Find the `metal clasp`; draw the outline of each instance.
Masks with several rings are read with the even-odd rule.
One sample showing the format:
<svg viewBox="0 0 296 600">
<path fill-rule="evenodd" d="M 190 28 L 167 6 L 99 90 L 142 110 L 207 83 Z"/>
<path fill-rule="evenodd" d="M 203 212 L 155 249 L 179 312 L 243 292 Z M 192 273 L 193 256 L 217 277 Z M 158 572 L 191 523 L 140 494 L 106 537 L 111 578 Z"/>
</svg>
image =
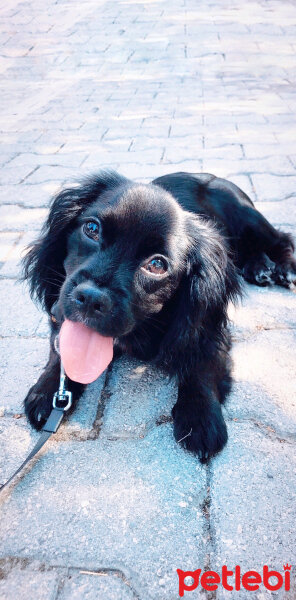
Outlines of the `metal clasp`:
<svg viewBox="0 0 296 600">
<path fill-rule="evenodd" d="M 66 379 L 66 375 L 61 361 L 60 374 L 60 379 L 59 390 L 54 394 L 53 399 L 53 408 L 57 408 L 66 411 L 71 407 L 72 403 L 72 393 L 66 389 L 65 383 Z M 66 406 L 57 406 L 57 401 L 60 402 L 66 402 Z"/>
</svg>

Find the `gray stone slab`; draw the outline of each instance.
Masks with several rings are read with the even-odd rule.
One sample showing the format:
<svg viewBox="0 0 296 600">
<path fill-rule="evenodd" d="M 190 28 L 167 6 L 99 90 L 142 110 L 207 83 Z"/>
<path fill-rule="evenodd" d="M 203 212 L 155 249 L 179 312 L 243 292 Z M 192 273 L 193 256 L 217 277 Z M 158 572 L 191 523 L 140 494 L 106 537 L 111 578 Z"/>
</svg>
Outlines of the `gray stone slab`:
<svg viewBox="0 0 296 600">
<path fill-rule="evenodd" d="M 77 153 L 67 154 L 64 152 L 62 153 L 51 154 L 27 153 L 22 153 L 17 156 L 10 161 L 9 166 L 11 168 L 17 168 L 24 165 L 29 165 L 32 170 L 41 165 L 52 166 L 63 166 L 70 167 L 73 169 L 79 167 L 85 157 L 85 155 L 81 153 Z"/>
<path fill-rule="evenodd" d="M 34 230 L 39 231 L 45 220 L 49 210 L 45 208 L 34 208 L 26 209 L 16 205 L 11 204 L 9 205 L 4 205 L 0 206 L 0 231 L 23 231 Z"/>
<path fill-rule="evenodd" d="M 279 331 L 275 330 L 256 333 L 245 339 L 235 343 L 232 354 L 234 362 L 233 375 L 235 382 L 234 389 L 225 406 L 226 413 L 229 417 L 239 419 L 249 418 L 260 426 L 272 428 L 278 436 L 296 440 L 296 412 L 295 389 L 296 380 L 295 361 L 296 329 Z"/>
<path fill-rule="evenodd" d="M 89 573 L 81 571 L 79 573 L 73 572 L 66 580 L 58 597 L 62 600 L 93 600 L 97 600 L 101 598 L 105 600 L 133 600 L 138 597 L 131 588 L 129 584 L 123 580 L 120 576 L 110 573 L 97 573 L 95 572 Z"/>
<path fill-rule="evenodd" d="M 0 328 L 2 337 L 19 336 L 27 336 L 34 335 L 42 316 L 41 312 L 33 303 L 29 295 L 25 284 L 21 284 L 14 280 L 4 279 L 0 281 L 0 295 L 2 302 L 0 317 Z"/>
<path fill-rule="evenodd" d="M 23 413 L 23 402 L 28 390 L 38 378 L 47 362 L 49 350 L 49 345 L 46 340 L 38 338 L 30 338 L 13 337 L 9 338 L 0 339 L 0 347 L 1 359 L 0 368 L 1 392 L 0 407 L 7 413 Z"/>
<path fill-rule="evenodd" d="M 155 425 L 169 418 L 175 387 L 149 367 L 124 360 L 116 364 L 106 383 L 104 376 L 89 387 L 73 415 L 3 499 L 1 522 L 2 555 L 10 558 L 10 569 L 5 570 L 4 598 L 107 598 L 128 598 L 178 600 L 177 569 L 218 568 L 225 562 L 259 568 L 269 560 L 281 570 L 283 561 L 295 562 L 295 476 L 293 430 L 295 423 L 295 336 L 294 295 L 279 289 L 250 291 L 248 298 L 234 316 L 235 387 L 224 412 L 229 424 L 229 444 L 207 469 L 175 444 L 171 423 Z M 2 158 L 0 228 L 14 244 L 19 234 L 39 230 L 47 214 L 48 201 L 64 182 L 107 164 L 140 181 L 178 170 L 191 171 L 210 170 L 222 177 L 228 177 L 246 191 L 270 222 L 292 232 L 296 225 L 295 180 L 295 90 L 293 84 L 296 10 L 292 2 L 254 1 L 251 10 L 238 0 L 226 3 L 186 0 L 186 14 L 183 0 L 134 3 L 102 2 L 58 3 L 53 0 L 28 4 L 12 0 L 1 11 L 3 83 L 0 97 Z M 22 416 L 16 419 L 22 392 L 47 354 L 47 317 L 38 316 L 28 296 L 5 282 L 0 289 L 2 324 L 6 336 L 0 344 L 1 360 L 5 369 L 4 399 L 10 392 L 8 416 L 0 417 L 1 481 L 16 468 L 37 438 Z M 3 272 L 9 278 L 16 277 L 16 258 L 5 253 L 7 262 Z M 266 600 L 272 597 L 262 589 L 252 594 L 256 600 Z M 248 600 L 250 594 L 236 593 L 238 600 Z M 278 595 L 277 600 L 295 600 L 295 590 L 289 598 Z M 44 562 L 32 563 L 31 558 L 41 555 Z M 187 597 L 204 597 L 197 590 Z"/>
<path fill-rule="evenodd" d="M 171 410 L 177 399 L 177 393 L 176 384 L 160 371 L 145 363 L 124 357 L 113 363 L 112 372 L 108 384 L 109 396 L 104 413 L 103 423 L 101 435 L 107 437 L 108 439 L 142 437 L 154 426 L 156 421 L 170 418 Z"/>
<path fill-rule="evenodd" d="M 232 159 L 237 160 L 243 159 L 243 152 L 241 144 L 227 144 L 216 147 L 213 147 L 204 149 L 202 153 L 203 159 L 206 162 L 211 159 L 225 159 L 228 161 Z"/>
<path fill-rule="evenodd" d="M 2 170 L 2 175 L 0 179 L 0 185 L 15 184 L 19 183 L 25 179 L 32 173 L 34 169 L 29 165 L 24 165 L 20 166 L 16 169 L 9 166 Z"/>
<path fill-rule="evenodd" d="M 279 153 L 279 145 L 274 136 L 269 139 L 264 138 L 264 140 L 256 142 L 250 138 L 244 142 L 244 147 L 247 158 L 252 159 L 256 158 L 259 160 L 277 156 Z"/>
<path fill-rule="evenodd" d="M 33 171 L 26 179 L 27 182 L 31 184 L 37 184 L 48 181 L 69 181 L 73 176 L 74 171 L 72 166 L 68 167 L 57 166 L 47 165 L 42 165 Z"/>
<path fill-rule="evenodd" d="M 38 433 L 30 428 L 27 423 L 24 415 L 6 416 L 2 416 L 2 410 L 0 413 L 0 430 L 1 460 L 2 466 L 0 476 L 0 484 L 4 483 L 22 463 L 33 447 L 39 437 Z"/>
<path fill-rule="evenodd" d="M 155 427 L 143 440 L 113 441 L 57 442 L 49 441 L 39 457 L 18 482 L 3 494 L 0 526 L 5 545 L 1 550 L 1 555 L 37 558 L 50 564 L 69 565 L 83 565 L 85 569 L 115 568 L 123 572 L 134 588 L 141 589 L 141 597 L 156 600 L 170 600 L 177 597 L 177 583 L 176 568 L 189 568 L 193 556 L 196 563 L 203 564 L 206 540 L 203 506 L 206 493 L 206 473 L 195 457 L 183 450 L 174 440 L 171 424 Z M 12 455 L 16 434 L 10 431 L 5 452 Z M 2 462 L 0 475 L 5 467 Z"/>
<path fill-rule="evenodd" d="M 235 340 L 246 338 L 253 334 L 255 330 L 259 331 L 273 329 L 280 330 L 288 328 L 296 328 L 296 300 L 294 291 L 277 286 L 262 288 L 244 282 L 244 298 L 235 306 L 231 303 L 228 313 L 232 323 L 232 327 Z"/>
<path fill-rule="evenodd" d="M 10 205 L 17 204 L 27 208 L 48 207 L 50 199 L 61 187 L 61 181 L 56 182 L 52 180 L 49 182 L 38 184 L 33 184 L 23 183 L 19 185 L 6 185 L 0 187 L 0 196 L 1 204 Z M 3 211 L 8 215 L 7 211 Z"/>
<path fill-rule="evenodd" d="M 31 600 L 35 598 L 39 600 L 55 600 L 58 588 L 59 572 L 53 568 L 47 569 L 36 561 L 27 566 L 26 561 L 17 561 L 13 560 L 1 561 L 0 566 L 1 571 L 0 586 L 0 596 L 1 600 L 14 600 L 18 598 L 22 600 Z"/>
<path fill-rule="evenodd" d="M 280 228 L 285 231 L 289 229 L 291 225 L 296 226 L 296 201 L 294 197 L 292 197 L 286 200 L 271 202 L 263 202 L 259 201 L 255 203 L 256 208 L 275 226 L 281 226 L 286 225 Z"/>
<path fill-rule="evenodd" d="M 258 159 L 244 159 L 243 164 L 243 168 L 246 172 L 254 174 L 253 177 L 254 182 L 256 182 L 256 174 L 260 174 L 259 180 L 265 184 L 265 179 L 260 175 L 267 173 L 276 176 L 276 180 L 279 180 L 280 175 L 283 180 L 285 175 L 290 176 L 295 174 L 295 167 L 292 162 L 287 156 L 283 155 L 275 155 L 275 156 Z M 258 196 L 260 199 L 260 190 L 260 186 L 258 186 Z M 284 148 L 283 149 L 283 154 L 288 151 Z M 266 126 L 268 131 L 270 126 L 269 124 Z M 263 196 L 262 200 L 265 198 Z"/>
<path fill-rule="evenodd" d="M 49 338 L 50 330 L 48 319 L 48 317 L 46 313 L 43 313 L 43 315 L 36 330 L 36 335 L 37 335 L 44 338 Z"/>
<path fill-rule="evenodd" d="M 261 573 L 264 564 L 283 573 L 283 563 L 295 564 L 296 556 L 295 518 L 296 494 L 295 487 L 296 457 L 295 446 L 268 435 L 248 423 L 233 423 L 229 428 L 229 440 L 226 448 L 213 462 L 210 489 L 211 500 L 210 509 L 210 526 L 212 530 L 213 547 L 210 556 L 211 569 L 221 573 L 222 564 L 232 570 L 236 565 L 240 565 L 243 572 L 254 569 Z M 227 592 L 220 587 L 215 596 L 220 600 L 236 597 L 240 600 L 246 600 L 251 594 L 243 589 L 239 592 Z M 290 594 L 284 595 L 282 590 L 275 596 L 280 599 L 291 599 L 296 596 L 295 580 Z M 263 600 L 272 596 L 261 586 L 255 597 Z"/>
<path fill-rule="evenodd" d="M 257 196 L 260 201 L 275 201 L 294 197 L 294 203 L 295 199 L 296 177 L 292 175 L 288 176 L 279 176 L 266 173 L 264 174 L 252 174 L 251 177 Z"/>
<path fill-rule="evenodd" d="M 20 238 L 20 234 L 10 232 L 0 233 L 0 263 L 4 263 L 11 255 L 15 246 Z M 1 269 L 0 267 L 0 274 L 2 274 Z"/>
<path fill-rule="evenodd" d="M 17 278 L 21 277 L 22 271 L 21 260 L 24 256 L 27 250 L 29 244 L 36 239 L 36 232 L 28 232 L 21 236 L 18 242 L 13 247 L 9 253 L 6 257 L 5 263 L 0 271 L 0 276 L 10 278 Z M 9 235 L 7 234 L 1 234 L 4 235 Z"/>
<path fill-rule="evenodd" d="M 245 175 L 233 175 L 228 178 L 232 183 L 233 183 L 242 189 L 251 199 L 253 201 L 256 199 L 254 189 L 250 180 L 249 176 Z"/>
<path fill-rule="evenodd" d="M 203 161 L 203 171 L 207 173 L 212 173 L 219 177 L 224 178 L 231 178 L 235 175 L 240 174 L 244 174 L 243 163 L 242 159 L 234 159 L 228 158 L 226 152 L 224 158 L 208 158 Z"/>
<path fill-rule="evenodd" d="M 104 389 L 107 372 L 105 371 L 96 381 L 88 385 L 82 396 L 79 400 L 74 410 L 62 424 L 56 436 L 59 439 L 70 439 L 72 438 L 82 440 L 96 438 L 101 427 L 102 416 L 104 408 L 104 400 L 102 393 Z"/>
</svg>

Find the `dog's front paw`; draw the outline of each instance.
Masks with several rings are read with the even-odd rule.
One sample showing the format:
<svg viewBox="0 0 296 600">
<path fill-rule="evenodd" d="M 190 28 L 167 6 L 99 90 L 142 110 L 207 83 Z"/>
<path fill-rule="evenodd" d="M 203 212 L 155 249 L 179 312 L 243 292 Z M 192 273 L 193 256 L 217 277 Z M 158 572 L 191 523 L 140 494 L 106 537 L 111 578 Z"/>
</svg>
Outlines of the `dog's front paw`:
<svg viewBox="0 0 296 600">
<path fill-rule="evenodd" d="M 52 407 L 53 398 L 53 394 L 49 394 L 44 390 L 42 393 L 37 386 L 33 386 L 29 391 L 24 401 L 25 413 L 30 423 L 35 429 L 40 430 L 45 423 L 51 411 Z"/>
<path fill-rule="evenodd" d="M 225 445 L 228 438 L 226 425 L 222 413 L 220 405 L 216 400 L 208 402 L 200 413 L 198 404 L 181 402 L 177 402 L 173 409 L 174 425 L 174 434 L 176 441 L 188 450 L 197 454 L 201 462 L 204 463 L 210 458 L 219 452 Z"/>
<path fill-rule="evenodd" d="M 290 289 L 295 289 L 296 283 L 296 261 L 294 260 L 286 264 L 277 264 L 273 277 L 275 283 L 283 287 Z"/>
<path fill-rule="evenodd" d="M 245 280 L 249 282 L 262 287 L 274 284 L 274 279 L 275 263 L 269 259 L 269 258 L 265 253 L 254 258 L 249 260 L 245 265 L 242 270 L 242 274 Z"/>
</svg>

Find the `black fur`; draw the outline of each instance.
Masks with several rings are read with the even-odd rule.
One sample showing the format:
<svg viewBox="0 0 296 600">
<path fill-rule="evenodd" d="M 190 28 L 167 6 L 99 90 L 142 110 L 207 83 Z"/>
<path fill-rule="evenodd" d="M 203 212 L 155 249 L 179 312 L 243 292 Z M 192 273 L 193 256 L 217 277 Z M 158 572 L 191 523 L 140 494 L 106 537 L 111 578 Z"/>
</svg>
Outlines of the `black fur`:
<svg viewBox="0 0 296 600">
<path fill-rule="evenodd" d="M 226 426 L 220 408 L 231 388 L 230 341 L 227 325 L 227 308 L 230 300 L 234 301 L 240 294 L 240 272 L 247 280 L 260 285 L 275 283 L 288 287 L 296 280 L 296 264 L 291 236 L 278 231 L 256 210 L 251 201 L 237 186 L 211 175 L 199 175 L 180 173 L 164 176 L 147 185 L 139 185 L 113 172 L 101 172 L 77 186 L 63 191 L 55 198 L 40 238 L 33 244 L 24 261 L 24 277 L 29 280 L 32 295 L 37 297 L 49 314 L 54 313 L 57 322 L 50 321 L 52 330 L 49 362 L 39 380 L 30 390 L 25 400 L 25 410 L 31 424 L 40 430 L 51 409 L 52 395 L 58 389 L 59 361 L 53 343 L 63 319 L 83 322 L 103 335 L 114 337 L 117 348 L 141 359 L 152 361 L 177 378 L 179 385 L 178 400 L 173 410 L 175 438 L 188 449 L 197 453 L 202 462 L 223 448 L 227 440 Z M 76 402 L 85 388 L 82 384 L 69 382 Z M 152 267 L 163 265 L 163 273 L 147 271 L 147 261 L 156 255 Z M 86 222 L 98 232 L 97 239 L 89 238 Z"/>
</svg>

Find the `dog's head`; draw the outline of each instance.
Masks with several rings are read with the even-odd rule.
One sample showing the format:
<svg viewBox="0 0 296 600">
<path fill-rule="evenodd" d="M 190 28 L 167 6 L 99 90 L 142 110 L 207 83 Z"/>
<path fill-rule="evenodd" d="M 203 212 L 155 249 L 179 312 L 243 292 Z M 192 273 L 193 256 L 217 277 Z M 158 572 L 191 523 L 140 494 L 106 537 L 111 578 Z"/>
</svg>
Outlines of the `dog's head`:
<svg viewBox="0 0 296 600">
<path fill-rule="evenodd" d="M 169 192 L 156 185 L 139 185 L 113 172 L 104 172 L 85 181 L 79 186 L 64 190 L 53 201 L 48 218 L 41 236 L 32 246 L 25 259 L 25 277 L 30 280 L 31 290 L 50 312 L 56 302 L 62 317 L 74 321 L 80 321 L 105 336 L 120 337 L 132 331 L 137 324 L 154 316 L 170 304 L 172 317 L 178 330 L 194 326 L 206 315 L 216 320 L 219 311 L 220 319 L 225 317 L 225 308 L 229 298 L 236 293 L 238 284 L 233 266 L 227 254 L 225 245 L 215 229 L 195 215 L 185 212 Z"/>
</svg>

